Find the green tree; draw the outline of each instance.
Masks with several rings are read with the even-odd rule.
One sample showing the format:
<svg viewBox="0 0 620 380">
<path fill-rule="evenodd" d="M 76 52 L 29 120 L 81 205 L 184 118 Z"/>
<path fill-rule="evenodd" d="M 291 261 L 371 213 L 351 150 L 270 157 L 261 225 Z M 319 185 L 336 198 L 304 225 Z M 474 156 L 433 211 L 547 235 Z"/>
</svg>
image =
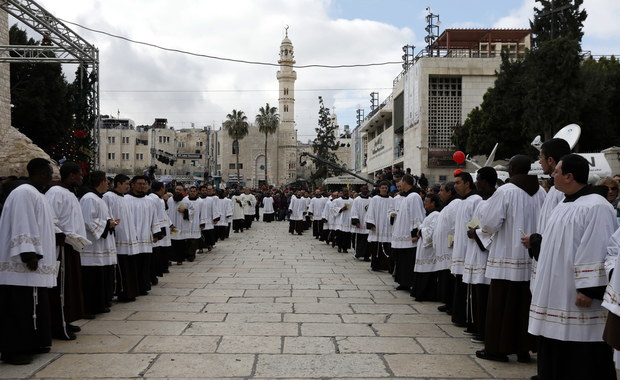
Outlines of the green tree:
<svg viewBox="0 0 620 380">
<path fill-rule="evenodd" d="M 10 63 L 10 85 L 12 109 L 11 122 L 14 126 L 52 157 L 56 159 L 60 158 L 53 148 L 58 143 L 66 139 L 72 122 L 71 112 L 68 102 L 68 84 L 63 74 L 60 63 Z M 11 45 L 35 45 L 39 43 L 28 36 L 26 32 L 13 25 L 9 31 L 9 40 Z"/>
<path fill-rule="evenodd" d="M 273 134 L 277 131 L 279 124 L 279 117 L 276 107 L 270 107 L 268 102 L 264 107 L 260 107 L 259 112 L 256 116 L 255 120 L 259 128 L 260 132 L 265 134 L 265 144 L 264 148 L 265 156 L 265 183 L 268 187 L 268 179 L 267 175 L 268 171 L 267 167 L 268 165 L 267 159 L 268 135 Z"/>
<path fill-rule="evenodd" d="M 239 141 L 249 134 L 249 125 L 247 121 L 247 116 L 245 116 L 244 112 L 233 109 L 231 113 L 226 115 L 227 120 L 223 123 L 224 129 L 228 132 L 229 137 L 233 139 L 233 148 L 235 149 L 236 161 L 237 178 L 238 184 L 240 181 L 239 156 Z"/>
<path fill-rule="evenodd" d="M 533 41 L 535 47 L 538 47 L 544 42 L 553 40 L 557 38 L 564 37 L 574 40 L 580 43 L 583 36 L 583 24 L 587 17 L 587 12 L 584 10 L 579 10 L 584 0 L 536 0 L 542 7 L 534 7 L 534 21 L 530 21 L 530 27 L 534 36 Z"/>
<path fill-rule="evenodd" d="M 330 110 L 324 106 L 323 98 L 319 96 L 319 111 L 318 126 L 315 130 L 317 135 L 312 144 L 312 148 L 315 155 L 323 159 L 334 163 L 338 163 L 338 159 L 335 152 L 338 148 L 336 136 L 338 127 L 333 121 L 330 115 Z M 310 176 L 316 187 L 325 179 L 330 176 L 339 174 L 339 171 L 323 163 L 315 161 L 316 171 Z"/>
</svg>

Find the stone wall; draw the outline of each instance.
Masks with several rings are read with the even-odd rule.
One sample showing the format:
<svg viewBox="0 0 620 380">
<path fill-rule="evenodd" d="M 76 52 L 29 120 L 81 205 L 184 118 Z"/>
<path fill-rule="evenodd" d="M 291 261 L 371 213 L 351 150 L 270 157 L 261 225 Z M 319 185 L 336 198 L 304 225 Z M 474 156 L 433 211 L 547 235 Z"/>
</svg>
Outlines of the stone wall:
<svg viewBox="0 0 620 380">
<path fill-rule="evenodd" d="M 40 157 L 51 160 L 49 156 L 41 149 L 37 146 L 27 137 L 11 126 L 11 108 L 10 85 L 10 68 L 8 63 L 0 63 L 0 176 L 6 176 L 10 175 L 23 176 L 27 176 L 26 165 L 31 159 Z M 0 9 L 0 45 L 9 45 L 9 39 L 8 14 L 4 11 Z"/>
</svg>

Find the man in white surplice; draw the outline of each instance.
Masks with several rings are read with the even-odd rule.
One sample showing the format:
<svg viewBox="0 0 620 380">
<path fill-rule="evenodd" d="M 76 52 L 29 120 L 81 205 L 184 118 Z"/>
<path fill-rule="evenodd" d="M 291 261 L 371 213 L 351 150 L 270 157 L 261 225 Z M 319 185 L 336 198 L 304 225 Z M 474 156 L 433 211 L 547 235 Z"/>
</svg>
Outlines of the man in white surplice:
<svg viewBox="0 0 620 380">
<path fill-rule="evenodd" d="M 394 199 L 388 196 L 389 183 L 385 181 L 379 184 L 379 193 L 371 198 L 364 222 L 369 230 L 368 241 L 368 246 L 371 256 L 371 270 L 376 271 L 384 270 L 393 271 L 389 264 L 389 259 L 391 252 L 392 225 L 390 223 L 390 216 L 394 209 Z"/>
<path fill-rule="evenodd" d="M 55 214 L 42 192 L 49 187 L 52 177 L 52 168 L 47 160 L 36 158 L 28 163 L 29 180 L 10 192 L 4 204 L 0 221 L 0 360 L 8 364 L 23 365 L 31 362 L 34 354 L 48 352 L 51 344 L 47 290 L 56 286 Z M 7 182 L 3 190 L 8 192 L 7 187 L 15 185 Z"/>
<path fill-rule="evenodd" d="M 294 234 L 295 232 L 299 235 L 302 235 L 303 229 L 304 215 L 306 211 L 306 204 L 305 200 L 301 196 L 301 191 L 297 191 L 291 198 L 288 210 L 289 210 L 289 233 Z"/>
<path fill-rule="evenodd" d="M 370 262 L 370 253 L 368 249 L 368 235 L 369 231 L 366 227 L 365 220 L 366 215 L 370 202 L 368 186 L 362 184 L 358 197 L 354 198 L 351 214 L 351 223 L 353 227 L 351 232 L 355 234 L 355 258 L 362 259 L 367 262 Z"/>
<path fill-rule="evenodd" d="M 413 278 L 418 235 L 418 231 L 425 217 L 425 212 L 423 202 L 420 196 L 414 189 L 414 178 L 410 175 L 404 175 L 401 179 L 401 194 L 403 198 L 399 203 L 398 207 L 395 211 L 396 215 L 392 231 L 391 248 L 395 263 L 395 281 L 399 284 L 395 290 L 409 290 L 413 284 Z"/>
<path fill-rule="evenodd" d="M 565 194 L 565 199 L 555 207 L 543 231 L 536 276 L 532 288 L 532 297 L 529 315 L 529 333 L 538 336 L 538 374 L 541 379 L 616 379 L 612 349 L 602 339 L 607 312 L 601 305 L 608 279 L 605 269 L 608 242 L 617 226 L 614 210 L 610 203 L 587 184 L 589 169 L 589 162 L 580 155 L 570 154 L 563 157 L 556 167 L 553 174 L 556 188 Z"/>
<path fill-rule="evenodd" d="M 496 238 L 490 248 L 487 262 L 486 277 L 491 279 L 488 301 L 486 328 L 485 348 L 476 352 L 478 358 L 500 361 L 508 361 L 507 354 L 517 354 L 517 360 L 521 362 L 530 362 L 529 351 L 535 349 L 532 337 L 527 334 L 528 313 L 531 296 L 529 287 L 531 260 L 526 249 L 521 242 L 521 235 L 535 231 L 538 216 L 546 193 L 538 183 L 538 178 L 534 175 L 527 175 L 532 165 L 528 156 L 516 155 L 509 162 L 510 182 L 498 188 L 494 194 L 486 201 L 487 205 L 480 217 L 481 231 L 488 234 L 497 233 Z"/>
<path fill-rule="evenodd" d="M 338 252 L 347 253 L 349 248 L 351 248 L 351 210 L 353 201 L 349 196 L 349 192 L 347 188 L 343 188 L 341 192 L 341 196 L 333 201 L 331 207 L 331 213 L 334 217 L 334 224 L 332 228 L 336 230 L 336 241 L 338 248 Z"/>
</svg>

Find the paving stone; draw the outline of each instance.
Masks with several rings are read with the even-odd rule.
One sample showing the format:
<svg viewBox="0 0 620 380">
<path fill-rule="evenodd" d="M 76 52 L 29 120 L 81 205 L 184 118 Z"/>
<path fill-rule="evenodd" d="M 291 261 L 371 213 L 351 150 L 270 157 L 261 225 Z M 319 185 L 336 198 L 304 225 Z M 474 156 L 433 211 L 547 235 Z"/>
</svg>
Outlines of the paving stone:
<svg viewBox="0 0 620 380">
<path fill-rule="evenodd" d="M 225 297 L 240 297 L 244 295 L 244 290 L 240 289 L 215 289 L 210 287 L 205 289 L 197 289 L 190 294 L 190 296 L 195 296 L 210 297 L 214 296 Z"/>
<path fill-rule="evenodd" d="M 149 336 L 144 338 L 134 350 L 135 352 L 154 353 L 214 353 L 217 347 L 220 337 L 214 336 L 184 336 Z"/>
<path fill-rule="evenodd" d="M 330 314 L 298 314 L 294 313 L 290 314 L 286 313 L 288 314 L 283 314 L 283 322 L 314 322 L 337 323 L 341 323 L 342 321 L 340 315 Z"/>
<path fill-rule="evenodd" d="M 406 324 L 384 323 L 383 324 L 377 323 L 372 324 L 372 328 L 376 330 L 379 336 L 394 336 L 417 337 L 447 337 L 446 333 L 434 324 Z"/>
<path fill-rule="evenodd" d="M 217 350 L 218 353 L 249 353 L 253 354 L 264 353 L 282 353 L 282 339 L 278 336 L 224 336 L 222 339 Z"/>
<path fill-rule="evenodd" d="M 233 336 L 251 335 L 258 336 L 298 336 L 298 323 L 241 323 L 233 322 L 229 323 L 223 322 L 194 322 L 184 331 L 183 335 L 210 335 Z"/>
<path fill-rule="evenodd" d="M 388 316 L 387 314 L 342 314 L 341 318 L 342 318 L 345 323 L 384 323 Z"/>
<path fill-rule="evenodd" d="M 228 313 L 225 320 L 227 322 L 282 322 L 282 314 L 278 313 Z"/>
<path fill-rule="evenodd" d="M 374 336 L 376 335 L 372 329 L 366 324 L 354 324 L 332 323 L 302 323 L 301 328 L 301 335 L 304 336 Z"/>
<path fill-rule="evenodd" d="M 212 303 L 227 303 L 231 297 L 223 296 L 181 296 L 176 299 L 177 302 L 192 303 L 199 303 L 203 304 Z"/>
<path fill-rule="evenodd" d="M 360 304 L 375 304 L 375 300 L 371 298 L 351 298 L 330 297 L 326 298 L 319 298 L 319 302 L 321 303 L 344 304 L 353 304 L 351 303 Z"/>
<path fill-rule="evenodd" d="M 472 359 L 494 377 L 497 378 L 529 378 L 537 374 L 537 364 L 535 359 L 530 363 L 520 363 L 516 362 L 516 355 L 509 355 L 511 362 L 507 363 L 497 362 L 476 358 L 473 354 Z"/>
<path fill-rule="evenodd" d="M 120 310 L 147 311 L 166 311 L 189 312 L 198 312 L 202 310 L 205 304 L 194 303 L 172 302 L 148 303 L 145 301 L 143 302 L 137 302 L 123 303 L 114 305 L 114 308 Z"/>
<path fill-rule="evenodd" d="M 334 354 L 336 351 L 333 339 L 329 337 L 285 337 L 283 352 L 285 354 Z"/>
<path fill-rule="evenodd" d="M 255 290 L 251 289 L 245 291 L 243 295 L 245 297 L 291 297 L 291 289 L 281 290 L 259 289 Z"/>
<path fill-rule="evenodd" d="M 153 321 L 100 321 L 94 320 L 83 327 L 80 335 L 84 334 L 97 335 L 107 335 L 111 334 L 116 335 L 179 335 L 188 327 L 188 322 Z"/>
<path fill-rule="evenodd" d="M 388 313 L 393 314 L 397 313 L 404 314 L 410 314 L 416 311 L 407 305 L 378 305 L 352 304 L 351 306 L 356 313 L 363 313 L 367 314 L 370 313 L 380 313 L 384 314 Z"/>
<path fill-rule="evenodd" d="M 320 300 L 316 297 L 277 297 L 275 300 L 276 303 L 318 303 L 319 301 Z"/>
<path fill-rule="evenodd" d="M 150 292 L 150 295 L 166 295 L 183 296 L 187 296 L 192 291 L 188 289 L 170 288 L 166 288 L 159 286 L 155 287 L 154 286 Z"/>
<path fill-rule="evenodd" d="M 470 337 L 463 336 L 459 338 L 446 337 L 440 338 L 431 337 L 431 338 L 419 337 L 416 339 L 429 354 L 455 354 L 474 355 L 476 350 L 484 349 L 483 345 L 471 342 Z"/>
<path fill-rule="evenodd" d="M 157 355 L 149 354 L 65 354 L 47 366 L 36 374 L 36 378 L 65 378 L 82 379 L 95 376 L 98 377 L 139 377 L 155 359 Z"/>
<path fill-rule="evenodd" d="M 273 303 L 275 298 L 273 297 L 231 297 L 228 299 L 228 303 Z"/>
<path fill-rule="evenodd" d="M 397 354 L 395 355 L 385 355 L 385 359 L 395 376 L 409 376 L 413 374 L 420 377 L 430 377 L 434 378 L 438 377 L 455 378 L 484 378 L 489 376 L 469 357 L 461 355 L 437 355 L 415 354 Z"/>
<path fill-rule="evenodd" d="M 235 303 L 235 304 L 225 303 L 227 304 L 212 304 L 206 305 L 205 310 L 206 312 L 225 313 L 277 313 L 293 312 L 293 304 L 275 303 L 266 303 L 244 304 Z"/>
<path fill-rule="evenodd" d="M 338 290 L 337 292 L 339 297 L 344 298 L 357 298 L 355 297 L 364 298 L 369 298 L 372 296 L 370 292 L 366 290 Z"/>
<path fill-rule="evenodd" d="M 387 323 L 443 323 L 441 324 L 451 323 L 450 317 L 444 313 L 445 317 L 439 315 L 417 314 L 392 314 L 388 319 Z M 463 329 L 461 327 L 461 332 Z"/>
<path fill-rule="evenodd" d="M 55 353 L 48 353 L 46 354 L 36 355 L 31 363 L 26 365 L 10 365 L 0 362 L 0 379 L 20 379 L 31 378 L 31 376 L 49 363 L 59 357 L 59 355 Z"/>
<path fill-rule="evenodd" d="M 412 338 L 398 337 L 355 337 L 350 336 L 346 337 L 337 337 L 336 342 L 340 353 L 423 353 L 424 351 L 420 345 Z"/>
<path fill-rule="evenodd" d="M 65 353 L 124 353 L 128 352 L 140 342 L 144 337 L 140 335 L 97 335 L 79 334 L 79 339 L 69 341 L 53 340 L 52 352 Z"/>
<path fill-rule="evenodd" d="M 258 359 L 256 367 L 256 377 L 264 377 L 285 378 L 298 377 L 302 378 L 315 377 L 342 377 L 346 376 L 350 377 L 359 378 L 363 376 L 387 377 L 389 375 L 379 355 L 361 354 L 319 355 L 268 355 L 258 355 Z"/>
<path fill-rule="evenodd" d="M 313 313 L 324 314 L 353 314 L 353 309 L 349 305 L 345 304 L 332 304 L 320 303 L 316 304 L 302 303 L 294 304 L 295 313 L 305 313 L 309 314 Z"/>
<path fill-rule="evenodd" d="M 210 321 L 219 322 L 223 321 L 226 317 L 226 313 L 204 313 L 200 312 L 196 313 L 175 312 L 140 311 L 142 312 L 136 312 L 128 318 L 128 320 L 143 321 L 182 321 L 187 322 L 202 321 L 206 322 Z"/>
<path fill-rule="evenodd" d="M 190 377 L 199 378 L 245 377 L 251 374 L 254 361 L 254 355 L 238 354 L 162 354 L 145 374 L 146 377 L 167 378 L 173 379 Z"/>
<path fill-rule="evenodd" d="M 134 310 L 120 309 L 114 304 L 109 313 L 100 314 L 96 316 L 97 320 L 124 320 L 128 318 L 137 312 Z M 81 320 L 82 322 L 80 326 L 91 321 L 92 320 Z"/>
</svg>

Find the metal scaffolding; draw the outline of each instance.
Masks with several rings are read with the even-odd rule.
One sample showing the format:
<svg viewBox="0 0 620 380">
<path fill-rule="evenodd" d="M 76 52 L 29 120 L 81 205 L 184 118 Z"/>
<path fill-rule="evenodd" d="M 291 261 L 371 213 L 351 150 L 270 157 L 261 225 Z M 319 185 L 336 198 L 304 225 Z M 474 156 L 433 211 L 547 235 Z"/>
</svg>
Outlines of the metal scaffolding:
<svg viewBox="0 0 620 380">
<path fill-rule="evenodd" d="M 15 63 L 19 62 L 56 63 L 68 63 L 81 65 L 84 69 L 87 78 L 92 74 L 96 80 L 96 85 L 91 87 L 91 91 L 89 95 L 93 100 L 93 118 L 95 122 L 90 131 L 95 148 L 93 163 L 95 169 L 99 169 L 99 161 L 100 135 L 99 131 L 100 109 L 99 86 L 99 52 L 97 48 L 73 31 L 58 19 L 33 0 L 0 0 L 0 8 L 33 30 L 41 34 L 43 43 L 39 45 L 0 45 L 0 62 Z"/>
</svg>

